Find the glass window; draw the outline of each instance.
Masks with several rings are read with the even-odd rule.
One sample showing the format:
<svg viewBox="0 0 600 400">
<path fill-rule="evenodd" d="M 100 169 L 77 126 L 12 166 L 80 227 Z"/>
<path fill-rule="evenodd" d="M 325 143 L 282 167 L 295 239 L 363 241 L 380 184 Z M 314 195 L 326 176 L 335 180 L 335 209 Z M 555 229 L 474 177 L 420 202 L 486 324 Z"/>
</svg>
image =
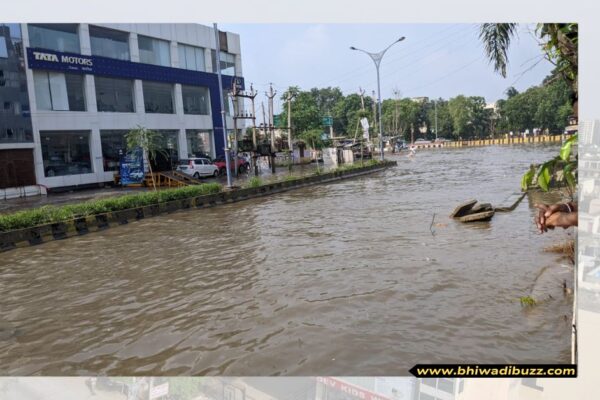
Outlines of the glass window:
<svg viewBox="0 0 600 400">
<path fill-rule="evenodd" d="M 173 100 L 173 85 L 165 83 L 151 82 L 143 81 L 143 91 L 145 107 L 145 111 L 148 113 L 174 113 Z"/>
<path fill-rule="evenodd" d="M 0 57 L 4 58 L 8 58 L 8 52 L 6 39 L 4 36 L 0 36 Z"/>
<path fill-rule="evenodd" d="M 104 171 L 118 171 L 120 163 L 121 155 L 125 154 L 127 150 L 127 145 L 125 135 L 129 132 L 126 130 L 102 130 L 100 131 Z"/>
<path fill-rule="evenodd" d="M 129 33 L 99 27 L 90 25 L 89 29 L 92 54 L 94 55 L 125 60 L 130 60 L 129 45 Z"/>
<path fill-rule="evenodd" d="M 205 67 L 204 50 L 203 48 L 180 44 L 178 44 L 179 60 L 179 64 L 180 68 L 201 71 L 205 71 Z"/>
<path fill-rule="evenodd" d="M 161 137 L 163 151 L 158 151 L 156 154 L 156 159 L 151 160 L 153 166 L 153 170 L 160 171 L 170 170 L 178 164 L 179 156 L 179 148 L 178 141 L 179 131 L 175 130 L 157 130 Z"/>
<path fill-rule="evenodd" d="M 186 136 L 188 152 L 188 157 L 192 158 L 197 157 L 206 157 L 212 155 L 212 140 L 211 142 L 212 130 L 186 130 Z"/>
<path fill-rule="evenodd" d="M 210 108 L 209 91 L 206 87 L 182 85 L 182 92 L 184 112 L 186 114 L 206 115 L 210 115 Z"/>
<path fill-rule="evenodd" d="M 454 392 L 454 381 L 449 379 L 443 378 L 439 378 L 438 381 L 438 390 L 453 394 Z"/>
<path fill-rule="evenodd" d="M 89 139 L 90 135 L 89 131 L 71 131 L 65 132 L 41 131 L 40 134 L 44 171 L 46 177 L 89 173 L 93 172 L 91 164 Z"/>
<path fill-rule="evenodd" d="M 235 61 L 235 55 L 233 54 L 222 51 L 220 51 L 220 57 L 221 61 L 220 63 L 221 73 L 227 75 L 236 76 Z M 216 50 L 211 50 L 212 63 L 213 67 L 213 72 L 217 72 L 215 67 L 216 65 Z"/>
<path fill-rule="evenodd" d="M 105 77 L 95 76 L 95 84 L 97 104 L 98 111 L 105 112 L 134 112 L 133 93 L 133 81 L 124 79 L 107 78 Z"/>
<path fill-rule="evenodd" d="M 419 393 L 419 400 L 436 400 L 436 398 L 435 397 L 425 393 Z"/>
<path fill-rule="evenodd" d="M 422 378 L 421 381 L 422 384 L 435 388 L 436 388 L 436 383 L 437 379 L 435 378 Z"/>
<path fill-rule="evenodd" d="M 29 111 L 29 100 L 26 77 L 20 28 L 20 24 L 0 24 L 0 143 L 33 142 L 31 119 Z"/>
<path fill-rule="evenodd" d="M 29 24 L 28 26 L 30 42 L 30 46 L 34 48 L 40 48 L 49 49 L 62 52 L 80 53 L 80 47 L 77 24 Z"/>
<path fill-rule="evenodd" d="M 36 103 L 39 110 L 68 111 L 86 111 L 85 104 L 83 76 L 76 74 L 66 74 L 53 72 L 39 71 L 34 71 L 34 87 L 36 95 Z"/>
<path fill-rule="evenodd" d="M 170 46 L 168 41 L 148 37 L 139 35 L 138 38 L 138 42 L 140 58 L 140 62 L 150 64 L 165 66 L 171 66 L 170 57 Z"/>
</svg>

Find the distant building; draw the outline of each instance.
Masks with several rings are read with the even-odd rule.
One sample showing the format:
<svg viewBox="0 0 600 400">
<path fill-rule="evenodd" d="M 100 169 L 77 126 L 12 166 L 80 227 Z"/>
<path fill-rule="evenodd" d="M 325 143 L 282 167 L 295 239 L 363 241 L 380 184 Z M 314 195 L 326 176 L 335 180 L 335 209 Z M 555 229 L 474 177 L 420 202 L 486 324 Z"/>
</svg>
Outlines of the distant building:
<svg viewBox="0 0 600 400">
<path fill-rule="evenodd" d="M 270 378 L 207 378 L 203 380 L 202 391 L 206 393 L 225 394 L 224 398 L 232 400 L 358 400 L 413 400 L 415 379 L 407 377 L 302 377 L 295 378 L 288 377 L 281 377 L 276 379 Z"/>
<path fill-rule="evenodd" d="M 415 102 L 421 103 L 425 103 L 429 101 L 429 98 L 425 96 L 421 97 L 412 97 L 411 100 Z"/>
<path fill-rule="evenodd" d="M 436 378 L 424 378 L 420 379 L 417 379 L 417 383 L 414 400 L 454 400 L 457 393 L 460 389 L 461 391 L 464 384 L 464 380 L 460 379 Z"/>
</svg>

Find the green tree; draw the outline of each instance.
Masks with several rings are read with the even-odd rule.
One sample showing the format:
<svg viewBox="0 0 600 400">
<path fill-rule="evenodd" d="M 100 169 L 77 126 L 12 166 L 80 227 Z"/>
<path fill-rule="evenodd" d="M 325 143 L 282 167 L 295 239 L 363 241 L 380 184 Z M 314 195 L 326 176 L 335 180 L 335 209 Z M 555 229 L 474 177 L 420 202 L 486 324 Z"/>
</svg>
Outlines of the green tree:
<svg viewBox="0 0 600 400">
<path fill-rule="evenodd" d="M 573 107 L 573 113 L 577 115 L 578 89 L 578 23 L 552 23 L 550 24 L 538 24 L 536 32 L 541 41 L 546 59 L 555 65 L 557 73 L 567 82 L 571 89 L 571 103 Z M 480 32 L 479 36 L 484 45 L 486 54 L 490 62 L 494 64 L 494 69 L 506 78 L 506 70 L 508 63 L 507 53 L 511 42 L 517 30 L 517 23 L 485 23 L 480 26 Z"/>
<path fill-rule="evenodd" d="M 425 113 L 422 103 L 406 98 L 399 100 L 399 110 L 400 114 L 399 127 L 400 133 L 404 138 L 406 140 L 412 143 L 419 136 L 419 128 L 425 124 Z"/>
<path fill-rule="evenodd" d="M 435 138 L 436 114 L 436 108 L 437 110 L 437 124 L 438 128 L 437 137 L 448 137 L 452 136 L 453 128 L 452 121 L 448 107 L 448 102 L 441 98 L 435 100 L 431 100 L 424 104 L 425 120 L 428 130 L 428 138 Z"/>
<path fill-rule="evenodd" d="M 509 99 L 519 94 L 518 90 L 512 86 L 508 88 L 507 88 L 505 92 L 506 95 L 508 99 Z"/>
<path fill-rule="evenodd" d="M 282 95 L 281 99 L 285 101 L 289 93 L 292 93 L 294 96 L 291 102 L 291 113 L 292 135 L 295 138 L 299 137 L 303 132 L 313 129 L 319 128 L 321 124 L 321 117 L 315 97 L 310 92 L 302 91 L 297 87 L 291 87 Z M 287 119 L 287 108 L 286 106 L 280 116 L 286 121 Z"/>
<path fill-rule="evenodd" d="M 153 187 L 156 192 L 156 185 L 151 164 L 152 160 L 156 160 L 156 156 L 159 152 L 165 156 L 168 156 L 165 148 L 165 138 L 159 133 L 153 130 L 148 129 L 138 125 L 137 128 L 130 130 L 125 136 L 128 150 L 132 150 L 139 147 L 143 152 L 146 159 L 147 157 Z"/>
<path fill-rule="evenodd" d="M 455 138 L 472 138 L 476 137 L 481 138 L 489 136 L 491 132 L 490 128 L 492 116 L 492 110 L 486 108 L 485 98 L 477 96 L 469 97 L 462 95 L 454 97 L 448 101 L 448 109 L 453 125 L 453 134 Z"/>
<path fill-rule="evenodd" d="M 365 111 L 362 111 L 361 97 L 357 94 L 353 93 L 340 99 L 333 108 L 332 114 L 334 121 L 334 131 L 344 134 L 350 137 L 354 137 L 358 128 L 360 131 L 359 120 L 364 117 L 369 118 L 370 125 L 372 125 L 372 114 L 370 111 L 372 104 L 372 100 L 368 97 L 364 99 L 365 103 Z"/>
</svg>

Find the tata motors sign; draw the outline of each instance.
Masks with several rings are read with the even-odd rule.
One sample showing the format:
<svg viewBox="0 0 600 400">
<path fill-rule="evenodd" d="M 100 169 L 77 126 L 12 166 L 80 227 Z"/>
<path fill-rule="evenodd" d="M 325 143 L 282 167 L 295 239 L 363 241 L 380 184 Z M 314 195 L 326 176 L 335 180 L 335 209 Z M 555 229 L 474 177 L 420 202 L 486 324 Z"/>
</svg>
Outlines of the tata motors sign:
<svg viewBox="0 0 600 400">
<path fill-rule="evenodd" d="M 56 69 L 67 70 L 72 70 L 84 72 L 92 72 L 94 63 L 91 57 L 80 55 L 76 55 L 64 54 L 32 49 L 29 61 L 34 61 L 42 63 L 48 63 L 59 64 Z"/>
</svg>

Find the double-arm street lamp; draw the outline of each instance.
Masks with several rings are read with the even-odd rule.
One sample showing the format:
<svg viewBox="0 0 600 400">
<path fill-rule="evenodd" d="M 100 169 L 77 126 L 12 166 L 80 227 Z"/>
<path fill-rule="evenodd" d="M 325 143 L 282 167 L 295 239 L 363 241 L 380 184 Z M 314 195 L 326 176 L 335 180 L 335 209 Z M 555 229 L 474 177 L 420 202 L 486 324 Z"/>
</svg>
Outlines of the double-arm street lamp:
<svg viewBox="0 0 600 400">
<path fill-rule="evenodd" d="M 389 48 L 390 48 L 395 44 L 405 39 L 404 35 L 392 43 L 382 51 L 377 53 L 373 53 L 357 48 L 353 46 L 349 49 L 360 51 L 370 56 L 374 63 L 376 68 L 377 76 L 378 100 L 378 114 L 379 112 L 378 121 L 379 128 L 380 150 L 380 155 L 382 162 L 384 159 L 384 146 L 383 142 L 382 121 L 382 105 L 381 101 L 380 78 L 380 72 L 379 70 L 382 58 Z"/>
</svg>

